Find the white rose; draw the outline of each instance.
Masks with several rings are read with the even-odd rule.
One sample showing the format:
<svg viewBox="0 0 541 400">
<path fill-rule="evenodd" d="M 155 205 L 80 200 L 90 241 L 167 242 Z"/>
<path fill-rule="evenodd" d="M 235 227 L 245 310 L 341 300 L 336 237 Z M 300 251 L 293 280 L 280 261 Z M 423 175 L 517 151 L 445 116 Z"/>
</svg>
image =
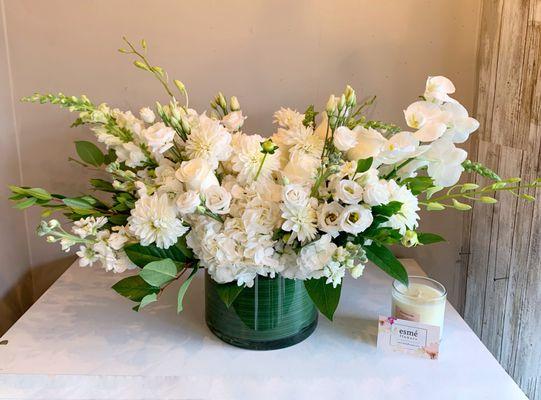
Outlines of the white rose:
<svg viewBox="0 0 541 400">
<path fill-rule="evenodd" d="M 229 212 L 229 208 L 232 197 L 230 193 L 222 187 L 217 185 L 213 185 L 208 188 L 204 191 L 205 199 L 205 204 L 208 209 L 212 212 L 218 214 L 225 214 Z"/>
<path fill-rule="evenodd" d="M 224 116 L 221 122 L 230 132 L 235 132 L 239 130 L 242 126 L 246 117 L 242 116 L 242 111 L 234 111 Z"/>
<path fill-rule="evenodd" d="M 344 126 L 340 126 L 342 127 L 337 128 L 334 133 L 334 137 L 333 142 L 336 148 L 341 151 L 347 151 L 351 149 L 357 145 L 357 136 L 355 132 Z"/>
<path fill-rule="evenodd" d="M 363 206 L 357 205 L 350 205 L 344 209 L 340 219 L 340 227 L 343 231 L 354 234 L 357 234 L 364 231 L 371 225 L 373 221 L 373 217 L 371 211 Z"/>
<path fill-rule="evenodd" d="M 386 204 L 390 201 L 390 196 L 388 188 L 387 181 L 383 180 L 383 179 L 375 183 L 371 184 L 364 187 L 363 198 L 364 202 L 372 206 L 377 206 L 382 204 Z"/>
<path fill-rule="evenodd" d="M 363 191 L 362 187 L 356 182 L 351 180 L 340 180 L 336 186 L 334 196 L 335 200 L 340 200 L 347 204 L 355 204 L 359 203 L 362 199 Z"/>
<path fill-rule="evenodd" d="M 150 108 L 146 107 L 145 107 L 140 109 L 139 113 L 144 122 L 151 124 L 155 121 L 155 115 L 153 111 Z"/>
<path fill-rule="evenodd" d="M 142 132 L 142 136 L 148 145 L 154 153 L 162 154 L 167 150 L 173 146 L 173 140 L 175 135 L 175 131 L 171 128 L 167 127 L 164 123 L 159 122 L 149 127 Z"/>
<path fill-rule="evenodd" d="M 289 184 L 284 187 L 282 195 L 284 203 L 289 207 L 304 207 L 309 199 L 309 195 L 307 189 L 303 186 L 299 184 Z"/>
<path fill-rule="evenodd" d="M 176 171 L 175 175 L 177 179 L 184 183 L 187 190 L 202 191 L 214 185 L 220 185 L 211 167 L 207 161 L 200 158 L 190 160 L 182 162 L 180 168 Z"/>
<path fill-rule="evenodd" d="M 318 225 L 319 229 L 329 234 L 333 237 L 337 236 L 339 231 L 339 227 L 340 217 L 344 209 L 345 208 L 338 203 L 334 201 L 330 203 L 325 203 L 321 205 L 318 211 Z"/>
<path fill-rule="evenodd" d="M 189 214 L 194 213 L 196 209 L 200 204 L 201 202 L 199 194 L 196 191 L 190 190 L 183 193 L 177 198 L 176 204 L 178 211 L 182 214 Z"/>
</svg>

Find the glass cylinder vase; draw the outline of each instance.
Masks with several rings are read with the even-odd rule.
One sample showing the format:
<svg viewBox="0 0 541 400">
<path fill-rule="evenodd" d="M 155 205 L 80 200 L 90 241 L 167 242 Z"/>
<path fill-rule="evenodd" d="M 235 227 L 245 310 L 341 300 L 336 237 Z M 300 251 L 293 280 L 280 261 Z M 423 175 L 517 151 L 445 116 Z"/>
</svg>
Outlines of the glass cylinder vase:
<svg viewBox="0 0 541 400">
<path fill-rule="evenodd" d="M 315 306 L 308 294 L 302 281 L 289 279 L 278 276 L 272 278 L 257 276 L 252 287 L 243 289 L 229 308 L 218 295 L 216 288 L 218 284 L 206 272 L 205 285 L 205 304 L 206 322 L 210 330 L 219 338 L 229 344 L 243 348 L 257 350 L 269 350 L 287 347 L 298 343 L 307 338 L 316 329 L 318 313 Z"/>
</svg>

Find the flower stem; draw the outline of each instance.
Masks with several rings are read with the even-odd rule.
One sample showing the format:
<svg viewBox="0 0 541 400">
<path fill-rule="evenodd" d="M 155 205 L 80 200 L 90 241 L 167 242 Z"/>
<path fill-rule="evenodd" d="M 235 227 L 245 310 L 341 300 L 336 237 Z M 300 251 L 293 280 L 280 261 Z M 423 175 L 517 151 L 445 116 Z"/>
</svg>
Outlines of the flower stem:
<svg viewBox="0 0 541 400">
<path fill-rule="evenodd" d="M 261 172 L 262 168 L 267 156 L 267 153 L 264 153 L 264 155 L 261 161 L 255 176 L 254 179 L 254 181 L 258 181 L 257 180 Z"/>
<path fill-rule="evenodd" d="M 410 158 L 399 165 L 392 170 L 394 171 L 392 171 L 383 178 L 386 180 L 387 180 L 395 177 L 397 173 L 401 168 L 405 166 L 409 163 L 414 160 L 414 158 Z"/>
</svg>

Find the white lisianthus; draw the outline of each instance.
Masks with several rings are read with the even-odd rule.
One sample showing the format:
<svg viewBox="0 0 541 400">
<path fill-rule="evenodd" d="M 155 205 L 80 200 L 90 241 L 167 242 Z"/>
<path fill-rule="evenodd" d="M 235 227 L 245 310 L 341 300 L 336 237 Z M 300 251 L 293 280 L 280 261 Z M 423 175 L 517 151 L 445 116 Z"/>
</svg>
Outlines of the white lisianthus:
<svg viewBox="0 0 541 400">
<path fill-rule="evenodd" d="M 175 244 L 178 238 L 186 233 L 189 228 L 183 225 L 183 221 L 176 217 L 176 210 L 175 206 L 166 193 L 160 195 L 156 194 L 141 198 L 135 202 L 135 206 L 131 211 L 131 215 L 128 219 L 128 225 L 130 232 L 139 238 L 141 245 L 146 246 L 155 242 L 157 247 L 166 249 Z"/>
<path fill-rule="evenodd" d="M 370 169 L 362 173 L 356 175 L 355 181 L 364 187 L 365 186 L 377 183 L 379 180 L 378 174 L 378 170 L 375 168 L 370 168 Z"/>
<path fill-rule="evenodd" d="M 359 203 L 362 199 L 363 194 L 363 190 L 361 186 L 357 182 L 350 180 L 345 179 L 338 182 L 335 189 L 334 196 L 335 200 L 339 200 L 346 204 L 355 204 Z"/>
<path fill-rule="evenodd" d="M 201 158 L 196 158 L 191 160 L 182 162 L 180 168 L 176 171 L 175 175 L 177 179 L 185 184 L 187 190 L 202 191 L 214 185 L 220 185 L 214 173 L 209 162 Z"/>
<path fill-rule="evenodd" d="M 298 263 L 302 274 L 308 279 L 313 278 L 317 279 L 322 277 L 324 274 L 324 268 L 331 261 L 337 247 L 332 241 L 332 237 L 329 235 L 323 235 L 320 239 L 309 244 L 303 247 L 300 252 L 298 258 Z"/>
<path fill-rule="evenodd" d="M 219 121 L 208 117 L 204 114 L 199 117 L 198 123 L 193 127 L 185 143 L 184 154 L 189 159 L 194 159 L 201 158 L 207 160 L 213 169 L 216 169 L 218 162 L 227 160 L 230 157 L 232 149 L 231 144 L 232 137 L 225 127 L 221 125 Z"/>
<path fill-rule="evenodd" d="M 387 181 L 390 195 L 390 201 L 396 201 L 402 203 L 402 205 L 399 212 L 389 217 L 388 221 L 384 222 L 381 226 L 386 226 L 391 227 L 394 229 L 398 229 L 403 236 L 408 229 L 413 230 L 418 226 L 419 215 L 417 213 L 419 210 L 417 197 L 405 186 L 398 185 L 394 180 Z"/>
<path fill-rule="evenodd" d="M 115 148 L 116 153 L 118 162 L 125 162 L 127 166 L 133 168 L 137 167 L 142 166 L 147 159 L 147 157 L 139 146 L 132 142 L 126 142 L 120 146 Z"/>
<path fill-rule="evenodd" d="M 238 110 L 240 111 L 234 111 L 228 114 L 223 117 L 221 123 L 231 132 L 235 132 L 239 130 L 243 125 L 246 118 L 242 115 L 242 111 Z"/>
<path fill-rule="evenodd" d="M 424 94 L 424 97 L 427 101 L 439 103 L 448 102 L 453 102 L 456 101 L 447 95 L 451 94 L 455 92 L 455 87 L 451 81 L 447 78 L 442 76 L 436 76 L 432 77 L 428 77 Z"/>
<path fill-rule="evenodd" d="M 175 136 L 175 132 L 172 128 L 168 127 L 163 123 L 159 122 L 147 128 L 142 131 L 141 135 L 153 153 L 157 154 L 161 154 L 168 150 L 174 145 L 173 140 Z"/>
<path fill-rule="evenodd" d="M 304 186 L 299 184 L 290 184 L 283 187 L 282 197 L 284 204 L 288 207 L 303 207 L 306 205 L 310 198 L 308 189 Z"/>
<path fill-rule="evenodd" d="M 204 191 L 205 201 L 205 206 L 212 212 L 216 214 L 227 214 L 229 211 L 229 207 L 231 202 L 232 196 L 227 190 L 222 187 L 217 185 L 213 185 L 208 188 Z"/>
<path fill-rule="evenodd" d="M 427 152 L 422 155 L 422 158 L 428 162 L 428 175 L 434 179 L 434 183 L 438 186 L 449 187 L 457 183 L 463 170 L 462 164 L 468 156 L 465 150 L 457 148 L 448 138 L 441 138 L 431 144 Z"/>
<path fill-rule="evenodd" d="M 371 206 L 377 206 L 383 204 L 387 204 L 389 201 L 389 192 L 388 188 L 387 181 L 382 179 L 374 183 L 369 184 L 364 187 L 363 196 L 363 201 L 367 204 Z"/>
<path fill-rule="evenodd" d="M 289 129 L 293 129 L 297 128 L 301 126 L 305 117 L 304 114 L 301 114 L 296 111 L 292 110 L 288 108 L 283 108 L 283 106 L 280 110 L 274 113 L 274 122 L 285 128 Z"/>
<path fill-rule="evenodd" d="M 341 126 L 335 130 L 333 142 L 336 148 L 341 151 L 347 151 L 353 148 L 357 145 L 358 140 L 357 138 L 357 134 L 345 126 Z"/>
<path fill-rule="evenodd" d="M 365 159 L 371 157 L 376 157 L 379 155 L 387 141 L 379 132 L 374 129 L 357 126 L 353 130 L 356 134 L 357 144 L 347 152 L 347 159 L 356 161 L 360 159 Z"/>
<path fill-rule="evenodd" d="M 364 206 L 360 205 L 350 205 L 344 209 L 340 218 L 340 229 L 348 233 L 357 234 L 364 231 L 371 225 L 373 221 L 373 217 L 370 209 Z"/>
<path fill-rule="evenodd" d="M 148 107 L 145 107 L 140 109 L 139 114 L 142 120 L 147 123 L 150 124 L 154 123 L 155 119 L 156 118 L 154 113 L 153 110 Z"/>
<path fill-rule="evenodd" d="M 319 208 L 317 213 L 318 219 L 318 228 L 334 237 L 338 236 L 340 227 L 340 217 L 344 209 L 344 207 L 334 200 L 333 202 L 329 203 L 323 203 Z"/>
<path fill-rule="evenodd" d="M 197 208 L 201 203 L 200 196 L 198 192 L 191 190 L 183 193 L 177 198 L 176 204 L 177 208 L 180 214 L 190 214 L 195 212 Z"/>
</svg>

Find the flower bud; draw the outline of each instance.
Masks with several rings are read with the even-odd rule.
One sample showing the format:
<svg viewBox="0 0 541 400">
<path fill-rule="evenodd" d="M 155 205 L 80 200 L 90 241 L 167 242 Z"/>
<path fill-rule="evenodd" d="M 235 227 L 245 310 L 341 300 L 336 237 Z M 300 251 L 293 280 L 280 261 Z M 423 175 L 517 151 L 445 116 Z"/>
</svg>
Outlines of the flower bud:
<svg viewBox="0 0 541 400">
<path fill-rule="evenodd" d="M 479 200 L 484 203 L 488 204 L 492 204 L 497 203 L 497 200 L 494 198 L 487 196 L 481 196 Z"/>
<path fill-rule="evenodd" d="M 271 139 L 264 140 L 266 141 L 261 142 L 261 152 L 265 154 L 274 154 L 275 150 L 278 149 L 278 146 L 277 146 L 273 143 Z"/>
<path fill-rule="evenodd" d="M 240 105 L 236 96 L 232 96 L 230 100 L 230 107 L 231 111 L 236 111 L 240 110 Z"/>
<path fill-rule="evenodd" d="M 225 98 L 221 92 L 219 92 L 217 98 L 217 102 L 223 110 L 227 109 L 227 104 Z"/>
<path fill-rule="evenodd" d="M 56 238 L 53 236 L 48 236 L 47 235 L 46 240 L 48 243 L 52 243 L 56 242 Z"/>
<path fill-rule="evenodd" d="M 138 68 L 148 71 L 149 71 L 149 69 L 146 64 L 145 65 L 142 61 L 136 60 L 135 62 L 134 60 L 134 65 Z"/>
<path fill-rule="evenodd" d="M 455 199 L 453 199 L 453 207 L 458 210 L 461 211 L 467 211 L 471 209 L 472 208 L 470 205 L 463 203 L 460 202 Z"/>
<path fill-rule="evenodd" d="M 182 82 L 176 79 L 175 78 L 174 83 L 180 92 L 183 93 L 186 91 L 185 86 Z"/>
<path fill-rule="evenodd" d="M 336 99 L 334 95 L 331 95 L 326 105 L 326 111 L 328 115 L 329 116 L 333 115 L 335 111 L 336 107 Z"/>
<path fill-rule="evenodd" d="M 416 232 L 411 230 L 407 230 L 403 237 L 402 236 L 401 242 L 404 247 L 413 247 L 419 244 L 418 236 Z"/>
<path fill-rule="evenodd" d="M 345 107 L 346 103 L 346 98 L 344 94 L 341 95 L 343 96 L 341 96 L 337 106 L 339 111 L 340 111 Z"/>
<path fill-rule="evenodd" d="M 181 118 L 180 122 L 182 129 L 185 133 L 189 134 L 191 130 L 191 128 L 188 122 L 188 121 L 183 118 Z"/>
<path fill-rule="evenodd" d="M 435 211 L 444 210 L 445 208 L 445 206 L 437 202 L 429 202 L 426 207 L 428 211 Z"/>
</svg>

